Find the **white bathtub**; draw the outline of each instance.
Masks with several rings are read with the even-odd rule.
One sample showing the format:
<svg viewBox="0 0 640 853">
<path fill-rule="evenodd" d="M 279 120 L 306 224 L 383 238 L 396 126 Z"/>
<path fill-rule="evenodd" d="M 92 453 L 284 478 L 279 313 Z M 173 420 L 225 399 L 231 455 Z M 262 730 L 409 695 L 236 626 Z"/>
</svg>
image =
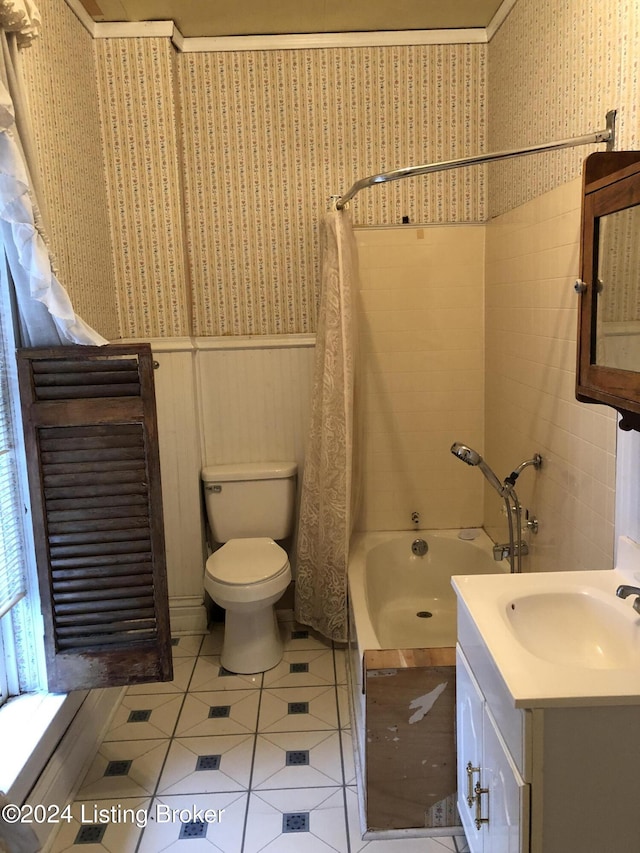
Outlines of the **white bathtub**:
<svg viewBox="0 0 640 853">
<path fill-rule="evenodd" d="M 371 838 L 457 835 L 463 833 L 460 827 L 405 830 L 381 833 L 367 833 L 363 798 L 365 774 L 365 735 L 366 729 L 362 663 L 365 650 L 452 647 L 456 644 L 456 598 L 451 585 L 452 575 L 501 573 L 508 570 L 508 562 L 494 562 L 491 539 L 481 529 L 473 530 L 474 539 L 460 539 L 460 534 L 471 535 L 473 531 L 441 530 L 375 532 L 355 534 L 351 542 L 348 573 L 349 589 L 349 677 L 362 831 Z M 428 550 L 423 557 L 412 554 L 411 545 L 416 538 L 427 540 Z"/>
<path fill-rule="evenodd" d="M 358 645 L 361 649 L 424 648 L 456 646 L 456 599 L 450 582 L 452 575 L 501 573 L 508 564 L 493 560 L 492 540 L 479 528 L 473 540 L 460 540 L 458 530 L 357 533 L 351 543 L 349 563 L 349 591 Z M 429 551 L 423 556 L 415 556 L 410 549 L 415 538 L 425 538 Z M 431 616 L 417 616 L 428 612 Z"/>
</svg>

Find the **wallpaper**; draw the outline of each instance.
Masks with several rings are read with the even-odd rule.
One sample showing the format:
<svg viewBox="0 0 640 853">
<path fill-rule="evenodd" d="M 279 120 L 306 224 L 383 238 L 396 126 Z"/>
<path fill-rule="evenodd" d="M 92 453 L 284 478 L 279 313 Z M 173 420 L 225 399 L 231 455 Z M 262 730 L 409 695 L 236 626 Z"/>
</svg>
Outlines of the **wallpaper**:
<svg viewBox="0 0 640 853">
<path fill-rule="evenodd" d="M 135 38 L 131 39 L 99 39 L 95 41 L 101 116 L 104 139 L 109 205 L 114 251 L 116 285 L 118 290 L 120 333 L 122 337 L 168 337 L 189 334 L 188 292 L 184 256 L 181 179 L 177 144 L 178 124 L 174 94 L 174 49 L 167 39 Z"/>
<path fill-rule="evenodd" d="M 122 335 L 139 336 L 278 334 L 314 331 L 318 290 L 318 220 L 329 205 L 330 196 L 344 192 L 358 177 L 407 165 L 474 154 L 484 147 L 485 117 L 484 70 L 485 46 L 473 45 L 187 54 L 175 54 L 167 39 L 97 39 L 96 50 Z M 478 169 L 411 180 L 364 191 L 352 205 L 357 224 L 400 224 L 404 215 L 414 222 L 478 221 L 484 217 L 484 172 Z"/>
<path fill-rule="evenodd" d="M 468 155 L 484 148 L 484 46 L 451 46 L 327 49 L 180 55 L 179 60 L 183 131 L 187 248 L 193 292 L 195 335 L 294 333 L 314 331 L 318 285 L 318 221 L 332 197 L 346 191 L 355 180 L 371 174 L 408 165 Z M 404 215 L 412 222 L 478 221 L 484 214 L 484 173 L 468 171 L 403 181 L 363 191 L 352 204 L 355 224 L 400 224 Z"/>
<path fill-rule="evenodd" d="M 490 44 L 488 54 L 489 100 L 488 121 L 488 150 L 500 150 L 583 135 L 605 127 L 605 114 L 610 109 L 618 109 L 617 149 L 637 147 L 639 137 L 637 116 L 638 52 L 640 48 L 638 3 L 633 1 L 606 0 L 596 5 L 579 0 L 519 0 Z M 580 175 L 584 159 L 593 150 L 605 150 L 603 145 L 579 147 L 520 158 L 489 166 L 490 201 L 488 214 L 496 216 Z"/>
<path fill-rule="evenodd" d="M 53 0 L 37 0 L 43 21 L 42 36 L 22 52 L 25 83 L 29 99 L 35 143 L 50 220 L 50 242 L 55 258 L 61 283 L 67 288 L 77 313 L 105 337 L 112 338 L 119 335 L 115 285 L 99 117 L 93 41 L 64 2 Z"/>
</svg>

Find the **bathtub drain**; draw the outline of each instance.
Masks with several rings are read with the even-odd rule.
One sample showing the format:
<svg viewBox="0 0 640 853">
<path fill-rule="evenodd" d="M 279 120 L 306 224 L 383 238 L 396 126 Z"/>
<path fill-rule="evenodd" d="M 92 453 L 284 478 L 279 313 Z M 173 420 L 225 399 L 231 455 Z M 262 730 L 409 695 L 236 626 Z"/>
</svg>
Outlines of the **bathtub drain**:
<svg viewBox="0 0 640 853">
<path fill-rule="evenodd" d="M 417 617 L 422 618 L 430 618 L 434 615 L 431 612 L 427 611 L 418 611 L 416 615 Z"/>
</svg>

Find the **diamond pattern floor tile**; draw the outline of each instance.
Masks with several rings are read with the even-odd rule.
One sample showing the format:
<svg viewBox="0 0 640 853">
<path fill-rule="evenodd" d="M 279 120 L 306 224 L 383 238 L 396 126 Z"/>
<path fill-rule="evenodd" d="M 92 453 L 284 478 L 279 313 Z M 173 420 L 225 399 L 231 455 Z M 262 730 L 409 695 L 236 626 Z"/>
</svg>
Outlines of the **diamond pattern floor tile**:
<svg viewBox="0 0 640 853">
<path fill-rule="evenodd" d="M 279 622 L 279 628 L 284 647 L 285 652 L 292 651 L 299 651 L 311 649 L 331 649 L 331 641 L 325 638 L 308 626 L 303 625 L 295 621 Z"/>
<path fill-rule="evenodd" d="M 107 799 L 118 797 L 139 797 L 153 794 L 170 744 L 170 739 L 152 739 L 148 740 L 106 741 L 102 744 L 84 779 L 76 796 L 76 800 Z M 121 761 L 128 767 L 125 775 L 104 775 L 110 765 Z"/>
<path fill-rule="evenodd" d="M 255 739 L 254 735 L 235 735 L 228 736 L 177 738 L 172 742 L 158 787 L 158 795 L 178 795 L 246 790 L 249 784 Z M 210 766 L 215 769 L 198 769 L 198 758 L 207 756 L 218 759 L 201 762 L 205 767 Z"/>
<path fill-rule="evenodd" d="M 347 851 L 343 788 L 306 788 L 253 792 L 250 797 L 244 853 L 332 853 Z M 306 821 L 300 819 L 305 815 L 309 816 Z M 306 829 L 295 829 L 307 825 Z"/>
<path fill-rule="evenodd" d="M 222 666 L 219 655 L 206 656 L 201 655 L 197 661 L 190 685 L 190 692 L 205 691 L 214 691 L 259 688 L 262 683 L 262 673 L 250 674 L 238 674 L 228 673 Z"/>
<path fill-rule="evenodd" d="M 257 737 L 255 761 L 252 782 L 252 789 L 296 788 L 343 785 L 343 779 L 338 732 L 315 731 L 262 735 Z M 288 754 L 292 759 L 291 763 L 287 763 Z"/>
<path fill-rule="evenodd" d="M 340 728 L 344 728 L 351 729 L 350 703 L 349 698 L 348 687 L 337 685 L 337 696 L 339 720 Z"/>
<path fill-rule="evenodd" d="M 183 853 L 240 853 L 242 846 L 242 837 L 246 812 L 247 794 L 243 792 L 222 793 L 179 796 L 162 796 L 154 799 L 150 812 L 151 818 L 143 833 L 138 853 L 158 853 L 166 851 L 176 851 Z M 185 824 L 204 824 L 204 826 L 190 828 L 200 831 L 204 830 L 204 837 L 199 837 L 189 832 L 181 838 Z"/>
<path fill-rule="evenodd" d="M 168 694 L 133 696 L 126 694 L 116 711 L 110 727 L 104 739 L 108 741 L 118 740 L 131 740 L 169 737 L 173 735 L 175 724 L 181 709 L 184 697 L 182 694 L 175 696 Z M 141 711 L 147 711 L 146 719 L 136 722 L 130 721 L 132 713 L 138 712 L 138 716 L 142 717 Z"/>
<path fill-rule="evenodd" d="M 262 733 L 269 732 L 306 731 L 337 728 L 337 707 L 335 687 L 319 687 L 263 689 L 260 710 L 258 731 Z M 306 712 L 300 712 L 300 707 L 306 705 L 308 709 Z"/>
<path fill-rule="evenodd" d="M 308 649 L 301 651 L 285 651 L 282 660 L 273 668 L 265 672 L 263 686 L 271 688 L 309 686 L 316 685 L 335 685 L 335 678 L 333 656 L 332 650 L 322 649 Z"/>
<path fill-rule="evenodd" d="M 219 623 L 215 623 L 204 637 L 200 651 L 200 655 L 220 655 L 222 650 L 224 635 L 224 624 Z"/>
<path fill-rule="evenodd" d="M 121 797 L 110 800 L 96 800 L 89 802 L 74 802 L 71 807 L 71 822 L 62 821 L 49 853 L 62 853 L 66 851 L 73 853 L 109 851 L 107 853 L 135 853 L 137 845 L 149 812 L 150 799 L 135 798 L 129 799 Z M 101 838 L 96 844 L 75 843 L 81 830 L 88 834 L 87 830 Z"/>
<path fill-rule="evenodd" d="M 346 685 L 347 683 L 346 658 L 346 651 L 343 649 L 334 649 L 334 653 L 336 676 L 336 683 Z"/>
<path fill-rule="evenodd" d="M 223 735 L 255 733 L 257 725 L 258 708 L 260 696 L 260 690 L 234 690 L 230 691 L 222 691 L 187 693 L 176 729 L 176 737 L 216 735 Z"/>
<path fill-rule="evenodd" d="M 191 635 L 175 637 L 172 638 L 172 653 L 174 660 L 179 657 L 193 657 L 198 655 L 203 641 L 203 635 Z"/>
</svg>

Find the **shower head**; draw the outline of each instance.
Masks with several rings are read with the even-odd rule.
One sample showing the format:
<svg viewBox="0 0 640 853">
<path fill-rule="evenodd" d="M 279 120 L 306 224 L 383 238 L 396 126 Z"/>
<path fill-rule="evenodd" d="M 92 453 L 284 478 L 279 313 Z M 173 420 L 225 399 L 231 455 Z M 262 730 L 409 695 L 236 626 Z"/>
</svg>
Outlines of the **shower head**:
<svg viewBox="0 0 640 853">
<path fill-rule="evenodd" d="M 456 441 L 451 448 L 451 453 L 453 454 L 470 466 L 477 466 L 482 461 L 482 457 L 474 450 L 467 446 Z"/>
<path fill-rule="evenodd" d="M 506 484 L 502 484 L 496 475 L 483 459 L 481 455 L 471 448 L 461 443 L 457 442 L 451 446 L 451 453 L 466 463 L 471 466 L 478 466 L 488 481 L 497 492 L 504 497 L 510 490 L 510 486 Z"/>
</svg>

